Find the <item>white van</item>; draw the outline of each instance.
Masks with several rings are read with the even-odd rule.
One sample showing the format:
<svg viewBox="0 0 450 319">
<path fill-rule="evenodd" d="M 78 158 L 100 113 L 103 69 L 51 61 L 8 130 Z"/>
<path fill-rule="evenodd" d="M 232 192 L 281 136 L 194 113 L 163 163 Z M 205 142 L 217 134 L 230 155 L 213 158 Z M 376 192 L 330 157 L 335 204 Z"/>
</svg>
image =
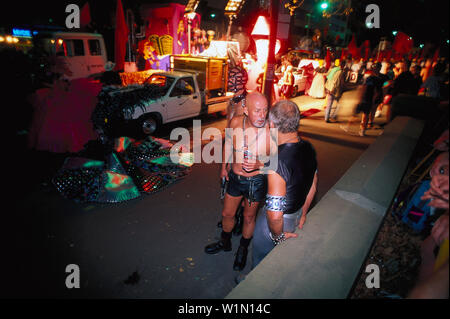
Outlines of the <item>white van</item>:
<svg viewBox="0 0 450 319">
<path fill-rule="evenodd" d="M 72 72 L 73 75 L 66 77 L 70 79 L 84 78 L 94 74 L 104 73 L 107 60 L 106 50 L 103 38 L 101 34 L 91 33 L 61 32 L 52 32 L 39 36 L 38 39 L 49 54 L 55 54 L 64 58 L 69 68 Z"/>
</svg>

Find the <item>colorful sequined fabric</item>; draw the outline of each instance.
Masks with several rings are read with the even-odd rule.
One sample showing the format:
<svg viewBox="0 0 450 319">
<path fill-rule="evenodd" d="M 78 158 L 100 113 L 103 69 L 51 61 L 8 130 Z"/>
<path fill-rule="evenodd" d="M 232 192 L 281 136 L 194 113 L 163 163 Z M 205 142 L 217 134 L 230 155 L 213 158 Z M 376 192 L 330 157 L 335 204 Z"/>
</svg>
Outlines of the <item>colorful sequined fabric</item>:
<svg viewBox="0 0 450 319">
<path fill-rule="evenodd" d="M 131 163 L 137 167 L 154 174 L 158 174 L 162 177 L 166 175 L 171 175 L 172 178 L 179 178 L 188 174 L 190 170 L 189 166 L 172 162 L 170 155 L 170 149 L 166 148 L 161 148 L 162 144 L 151 137 L 147 137 L 144 141 L 132 143 L 122 154 L 124 160 Z M 167 181 L 168 177 L 164 177 Z"/>
<path fill-rule="evenodd" d="M 64 163 L 61 169 L 52 180 L 53 183 L 59 192 L 66 198 L 71 199 L 77 202 L 91 202 L 96 201 L 100 190 L 101 176 L 103 170 L 104 164 L 103 162 L 95 161 L 89 159 L 79 158 L 67 158 Z"/>
<path fill-rule="evenodd" d="M 166 175 L 166 176 L 149 172 L 130 163 L 126 168 L 127 174 L 130 175 L 140 191 L 143 193 L 148 194 L 154 193 L 161 190 L 166 187 L 170 184 L 175 181 L 175 178 L 170 175 Z"/>
<path fill-rule="evenodd" d="M 171 146 L 170 142 L 165 140 L 157 141 L 150 137 L 142 141 L 136 141 L 127 137 L 122 137 L 114 141 L 113 148 L 104 162 L 83 158 L 68 158 L 61 169 L 53 179 L 54 184 L 59 192 L 66 198 L 81 202 L 116 203 L 137 198 L 142 194 L 151 194 L 164 189 L 190 172 L 191 163 L 183 164 L 171 162 L 169 147 L 162 148 L 162 145 Z"/>
<path fill-rule="evenodd" d="M 108 170 L 102 171 L 101 187 L 97 201 L 103 203 L 115 203 L 130 200 L 139 197 L 140 193 L 132 179 L 126 172 L 115 153 L 112 153 L 109 157 L 107 164 Z"/>
</svg>

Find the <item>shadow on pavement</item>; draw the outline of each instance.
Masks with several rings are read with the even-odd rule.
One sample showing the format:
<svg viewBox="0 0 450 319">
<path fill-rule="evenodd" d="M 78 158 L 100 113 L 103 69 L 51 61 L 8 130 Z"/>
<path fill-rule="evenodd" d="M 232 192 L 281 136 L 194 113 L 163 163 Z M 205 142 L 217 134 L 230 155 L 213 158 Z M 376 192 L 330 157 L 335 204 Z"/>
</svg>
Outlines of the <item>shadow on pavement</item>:
<svg viewBox="0 0 450 319">
<path fill-rule="evenodd" d="M 338 138 L 333 136 L 318 134 L 307 132 L 301 132 L 300 135 L 307 138 L 319 140 L 325 142 L 336 144 L 357 149 L 364 150 L 368 148 L 373 141 L 368 137 L 363 137 L 369 140 L 366 142 L 351 141 L 347 140 Z"/>
</svg>

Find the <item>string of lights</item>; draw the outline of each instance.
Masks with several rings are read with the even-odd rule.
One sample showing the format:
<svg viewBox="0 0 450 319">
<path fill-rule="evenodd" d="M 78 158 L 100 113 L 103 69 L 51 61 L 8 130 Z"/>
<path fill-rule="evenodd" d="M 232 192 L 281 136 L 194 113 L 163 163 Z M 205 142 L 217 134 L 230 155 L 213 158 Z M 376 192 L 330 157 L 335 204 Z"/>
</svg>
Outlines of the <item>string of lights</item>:
<svg viewBox="0 0 450 319">
<path fill-rule="evenodd" d="M 348 16 L 353 10 L 350 5 L 348 0 L 347 1 L 337 0 L 329 0 L 320 3 L 320 8 L 322 9 L 322 13 L 323 17 L 328 18 L 332 16 L 339 15 L 343 15 Z M 292 0 L 285 4 L 285 8 L 289 10 L 291 16 L 294 14 L 295 10 L 299 8 L 303 5 L 305 0 Z M 330 8 L 335 8 L 334 11 L 326 11 Z"/>
</svg>

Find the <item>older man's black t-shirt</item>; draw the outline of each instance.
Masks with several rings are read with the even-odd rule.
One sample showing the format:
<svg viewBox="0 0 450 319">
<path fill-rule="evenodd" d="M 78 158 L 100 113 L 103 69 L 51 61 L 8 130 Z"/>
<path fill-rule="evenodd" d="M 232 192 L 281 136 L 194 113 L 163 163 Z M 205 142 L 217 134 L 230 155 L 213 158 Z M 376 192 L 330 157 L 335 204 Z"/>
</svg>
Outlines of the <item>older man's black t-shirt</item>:
<svg viewBox="0 0 450 319">
<path fill-rule="evenodd" d="M 297 143 L 287 143 L 278 146 L 278 166 L 276 172 L 286 181 L 286 208 L 283 214 L 290 214 L 295 212 L 303 206 L 313 181 L 314 175 L 316 171 L 317 167 L 316 153 L 312 145 L 306 141 L 302 140 Z"/>
</svg>

